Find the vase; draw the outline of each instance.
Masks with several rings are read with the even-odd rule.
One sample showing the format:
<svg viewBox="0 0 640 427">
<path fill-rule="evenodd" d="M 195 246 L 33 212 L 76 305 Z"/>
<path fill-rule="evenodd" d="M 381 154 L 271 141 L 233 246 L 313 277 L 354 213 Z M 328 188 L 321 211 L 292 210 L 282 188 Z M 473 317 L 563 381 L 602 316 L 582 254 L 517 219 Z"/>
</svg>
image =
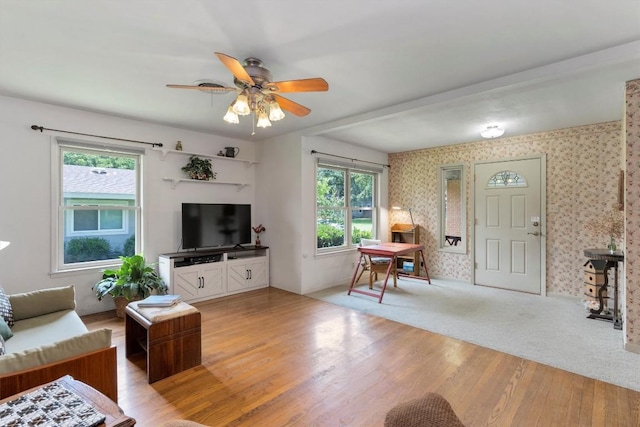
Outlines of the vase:
<svg viewBox="0 0 640 427">
<path fill-rule="evenodd" d="M 256 238 L 255 246 L 258 247 L 262 246 L 261 245 L 261 241 L 258 235 Z"/>
<path fill-rule="evenodd" d="M 607 247 L 610 253 L 612 254 L 616 252 L 617 248 L 617 246 L 614 237 L 611 236 L 609 245 Z"/>
</svg>

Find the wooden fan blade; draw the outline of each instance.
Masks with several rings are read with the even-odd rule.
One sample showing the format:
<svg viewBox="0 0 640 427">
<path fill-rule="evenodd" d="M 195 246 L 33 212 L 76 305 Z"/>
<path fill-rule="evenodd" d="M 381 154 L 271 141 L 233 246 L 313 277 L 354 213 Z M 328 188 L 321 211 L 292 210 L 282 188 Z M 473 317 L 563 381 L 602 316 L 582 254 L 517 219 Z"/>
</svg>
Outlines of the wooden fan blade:
<svg viewBox="0 0 640 427">
<path fill-rule="evenodd" d="M 324 91 L 328 91 L 328 84 L 323 78 L 308 78 L 310 79 L 291 80 L 287 81 L 273 82 L 268 84 L 268 88 L 273 91 L 282 93 L 291 92 L 303 92 Z"/>
<path fill-rule="evenodd" d="M 192 89 L 205 91 L 218 92 L 225 92 L 238 91 L 238 88 L 224 87 L 207 86 L 191 85 L 168 84 L 165 86 L 170 88 L 187 89 Z"/>
<path fill-rule="evenodd" d="M 292 113 L 297 116 L 302 117 L 308 115 L 311 111 L 310 109 L 301 105 L 281 96 L 274 94 L 273 96 L 276 100 L 281 108 Z"/>
<path fill-rule="evenodd" d="M 253 80 L 249 75 L 242 65 L 237 59 L 222 53 L 215 52 L 215 54 L 222 63 L 229 69 L 236 79 L 245 82 L 253 87 L 255 84 Z"/>
</svg>

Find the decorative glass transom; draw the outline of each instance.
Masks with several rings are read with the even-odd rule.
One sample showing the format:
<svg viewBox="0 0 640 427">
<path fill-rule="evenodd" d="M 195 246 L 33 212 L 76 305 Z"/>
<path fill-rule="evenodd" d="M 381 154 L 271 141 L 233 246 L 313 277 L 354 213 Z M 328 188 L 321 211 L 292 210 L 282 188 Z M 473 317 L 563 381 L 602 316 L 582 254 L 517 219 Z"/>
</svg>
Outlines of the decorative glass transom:
<svg viewBox="0 0 640 427">
<path fill-rule="evenodd" d="M 492 176 L 488 181 L 487 187 L 491 188 L 510 187 L 526 187 L 527 185 L 525 178 L 512 171 L 501 171 Z"/>
</svg>

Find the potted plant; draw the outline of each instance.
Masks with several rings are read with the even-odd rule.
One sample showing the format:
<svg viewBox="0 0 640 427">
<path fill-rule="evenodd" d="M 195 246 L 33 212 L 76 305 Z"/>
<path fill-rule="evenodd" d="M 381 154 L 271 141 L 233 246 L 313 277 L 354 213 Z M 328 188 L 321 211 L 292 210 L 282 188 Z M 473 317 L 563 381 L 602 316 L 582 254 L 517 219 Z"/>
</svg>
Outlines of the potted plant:
<svg viewBox="0 0 640 427">
<path fill-rule="evenodd" d="M 208 180 L 216 178 L 217 173 L 212 171 L 212 165 L 210 159 L 202 159 L 194 155 L 190 155 L 189 161 L 182 169 L 191 179 L 204 180 Z"/>
<path fill-rule="evenodd" d="M 114 299 L 116 306 L 116 315 L 119 317 L 124 317 L 124 309 L 129 302 L 146 298 L 154 291 L 159 294 L 165 294 L 168 289 L 166 285 L 156 272 L 152 264 L 147 264 L 142 255 L 135 255 L 131 256 L 120 256 L 122 263 L 119 269 L 108 269 L 104 270 L 102 279 L 93 286 L 99 301 L 107 295 L 111 295 Z"/>
</svg>

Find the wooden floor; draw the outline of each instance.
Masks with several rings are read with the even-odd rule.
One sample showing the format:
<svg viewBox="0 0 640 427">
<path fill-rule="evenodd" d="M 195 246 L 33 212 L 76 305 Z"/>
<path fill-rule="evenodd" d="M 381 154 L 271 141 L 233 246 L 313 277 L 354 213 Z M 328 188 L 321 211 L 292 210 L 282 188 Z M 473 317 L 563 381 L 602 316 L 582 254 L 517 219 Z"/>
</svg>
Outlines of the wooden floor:
<svg viewBox="0 0 640 427">
<path fill-rule="evenodd" d="M 142 426 L 159 426 L 168 420 L 187 419 L 211 426 L 382 426 L 386 412 L 396 404 L 433 391 L 446 397 L 466 426 L 639 426 L 640 393 L 380 318 L 309 298 L 271 288 L 196 304 L 202 314 L 202 365 L 149 385 L 146 381 L 143 360 L 129 361 L 124 356 L 124 322 L 106 314 L 84 317 L 89 328 L 111 327 L 118 350 L 119 405 Z"/>
</svg>

